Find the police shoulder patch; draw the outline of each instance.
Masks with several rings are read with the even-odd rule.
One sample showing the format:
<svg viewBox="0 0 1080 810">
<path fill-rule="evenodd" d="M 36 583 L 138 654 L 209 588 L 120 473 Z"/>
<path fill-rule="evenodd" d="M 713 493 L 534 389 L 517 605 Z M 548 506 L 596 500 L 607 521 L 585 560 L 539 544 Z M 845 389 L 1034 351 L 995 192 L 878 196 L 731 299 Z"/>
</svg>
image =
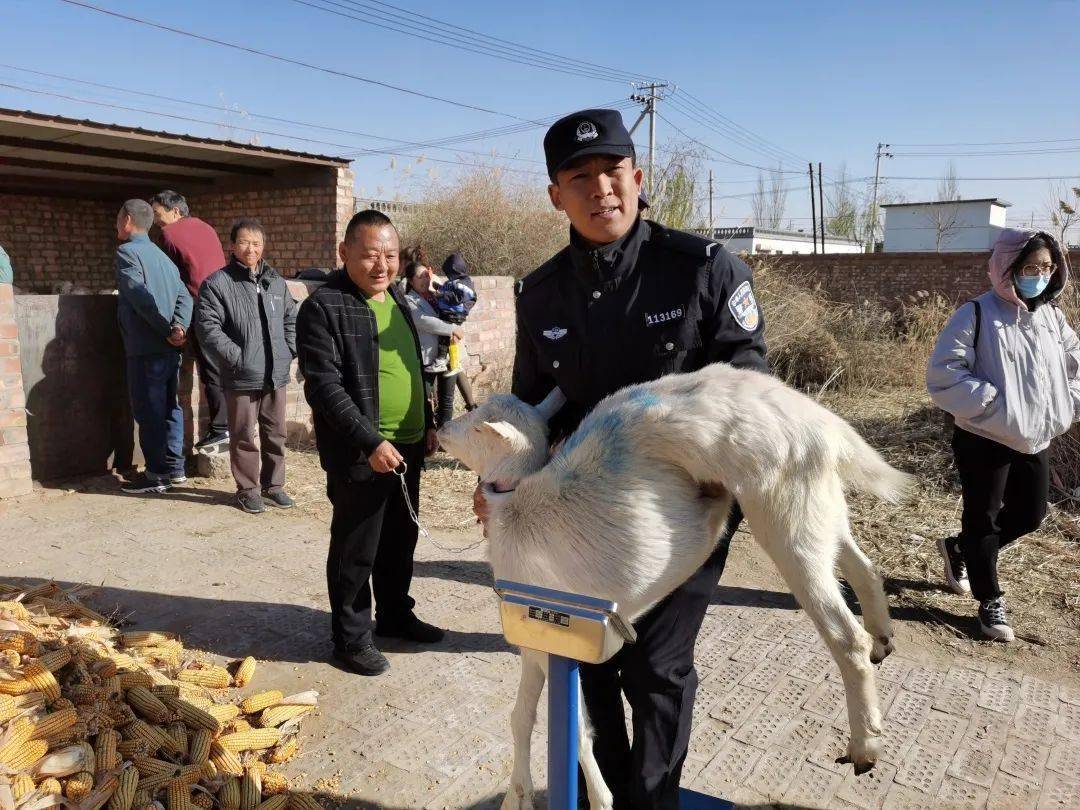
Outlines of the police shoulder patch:
<svg viewBox="0 0 1080 810">
<path fill-rule="evenodd" d="M 758 305 L 749 281 L 743 281 L 736 289 L 727 302 L 727 306 L 740 327 L 746 331 L 751 332 L 757 328 L 760 322 L 760 315 Z"/>
</svg>

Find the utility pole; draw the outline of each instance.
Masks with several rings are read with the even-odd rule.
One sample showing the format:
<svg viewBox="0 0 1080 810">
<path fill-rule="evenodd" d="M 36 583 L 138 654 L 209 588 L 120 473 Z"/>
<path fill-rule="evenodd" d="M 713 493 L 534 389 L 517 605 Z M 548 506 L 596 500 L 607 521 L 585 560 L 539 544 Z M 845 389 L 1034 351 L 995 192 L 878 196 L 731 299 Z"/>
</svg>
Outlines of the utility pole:
<svg viewBox="0 0 1080 810">
<path fill-rule="evenodd" d="M 714 236 L 713 198 L 713 171 L 711 168 L 708 175 L 709 193 L 709 233 L 708 238 L 713 240 Z"/>
<path fill-rule="evenodd" d="M 823 187 L 822 163 L 818 161 L 818 184 L 821 242 L 821 251 L 824 255 L 826 251 L 825 245 L 826 227 L 826 217 L 824 204 Z"/>
<path fill-rule="evenodd" d="M 631 136 L 647 115 L 649 119 L 649 152 L 647 168 L 647 191 L 650 198 L 655 194 L 654 180 L 655 126 L 656 103 L 664 98 L 663 92 L 670 86 L 666 83 L 632 83 L 636 91 L 648 91 L 648 95 L 638 92 L 631 95 L 630 99 L 644 105 L 643 111 L 629 131 Z"/>
<path fill-rule="evenodd" d="M 876 245 L 877 207 L 878 188 L 880 180 L 880 162 L 882 157 L 891 158 L 894 156 L 887 151 L 889 144 L 877 143 L 875 159 L 875 174 L 873 186 L 872 199 L 869 227 L 869 243 L 868 252 L 874 252 Z"/>
<path fill-rule="evenodd" d="M 812 225 L 813 247 L 814 253 L 818 254 L 817 233 L 817 226 L 816 205 L 814 187 L 814 171 L 812 161 L 808 165 L 810 187 L 809 185 L 812 217 Z"/>
</svg>

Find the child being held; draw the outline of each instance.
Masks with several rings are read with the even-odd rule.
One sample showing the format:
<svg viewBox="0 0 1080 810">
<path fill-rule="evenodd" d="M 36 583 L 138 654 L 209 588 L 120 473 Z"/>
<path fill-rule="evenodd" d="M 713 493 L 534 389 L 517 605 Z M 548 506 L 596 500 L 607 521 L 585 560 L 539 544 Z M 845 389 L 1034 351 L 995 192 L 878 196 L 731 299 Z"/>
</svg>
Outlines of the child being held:
<svg viewBox="0 0 1080 810">
<path fill-rule="evenodd" d="M 447 257 L 442 266 L 442 272 L 446 280 L 435 292 L 435 309 L 441 320 L 458 325 L 463 324 L 478 299 L 473 282 L 467 271 L 467 266 L 460 253 L 454 253 Z M 448 338 L 440 338 L 440 356 L 445 352 L 449 357 L 447 376 L 452 376 L 461 372 L 461 363 L 457 359 Z"/>
</svg>

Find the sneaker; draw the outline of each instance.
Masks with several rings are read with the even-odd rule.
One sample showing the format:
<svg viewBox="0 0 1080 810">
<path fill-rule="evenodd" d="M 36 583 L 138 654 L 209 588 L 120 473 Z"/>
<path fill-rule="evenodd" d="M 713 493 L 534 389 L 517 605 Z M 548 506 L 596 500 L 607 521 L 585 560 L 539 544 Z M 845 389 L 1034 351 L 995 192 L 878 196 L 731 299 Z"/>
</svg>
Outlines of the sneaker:
<svg viewBox="0 0 1080 810">
<path fill-rule="evenodd" d="M 227 446 L 231 435 L 227 431 L 223 433 L 212 433 L 205 437 L 194 445 L 195 450 L 201 452 L 205 451 L 208 452 L 220 450 L 223 445 Z"/>
<path fill-rule="evenodd" d="M 419 620 L 414 614 L 410 614 L 404 621 L 397 622 L 377 621 L 375 630 L 375 634 L 383 637 L 398 638 L 419 643 L 438 643 L 445 637 L 445 630 Z"/>
<path fill-rule="evenodd" d="M 145 474 L 140 474 L 130 481 L 122 483 L 121 489 L 124 493 L 133 494 L 158 493 L 163 493 L 167 491 L 171 488 L 171 483 L 167 480 L 163 480 L 149 477 Z"/>
<path fill-rule="evenodd" d="M 258 514 L 266 511 L 266 507 L 262 498 L 258 493 L 238 492 L 237 499 L 241 509 L 250 514 Z"/>
<path fill-rule="evenodd" d="M 276 507 L 284 509 L 295 507 L 295 501 L 282 490 L 268 491 L 262 492 L 262 497 L 272 505 Z"/>
<path fill-rule="evenodd" d="M 1004 597 L 998 597 L 994 599 L 981 601 L 978 611 L 980 629 L 989 639 L 1005 642 L 1011 642 L 1015 640 L 1015 634 L 1008 621 Z"/>
<path fill-rule="evenodd" d="M 171 485 L 181 485 L 187 483 L 188 479 L 185 473 L 181 472 L 169 476 L 169 481 Z"/>
<path fill-rule="evenodd" d="M 333 658 L 351 671 L 364 676 L 377 676 L 387 671 L 390 667 L 390 662 L 372 643 L 366 643 L 351 649 L 334 648 Z"/>
<path fill-rule="evenodd" d="M 952 537 L 937 540 L 938 549 L 944 561 L 944 576 L 949 588 L 958 595 L 969 595 L 971 591 L 965 563 L 958 544 L 958 538 Z"/>
</svg>

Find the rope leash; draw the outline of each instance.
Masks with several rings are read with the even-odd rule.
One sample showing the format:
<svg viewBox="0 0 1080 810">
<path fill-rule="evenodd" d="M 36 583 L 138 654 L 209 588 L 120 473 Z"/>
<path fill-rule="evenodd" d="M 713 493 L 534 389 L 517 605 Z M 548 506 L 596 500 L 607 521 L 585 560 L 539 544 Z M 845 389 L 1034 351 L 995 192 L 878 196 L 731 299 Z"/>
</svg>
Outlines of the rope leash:
<svg viewBox="0 0 1080 810">
<path fill-rule="evenodd" d="M 404 500 L 411 519 L 416 525 L 421 535 L 438 550 L 453 554 L 461 554 L 473 550 L 485 542 L 483 537 L 479 540 L 465 547 L 457 548 L 444 546 L 437 542 L 419 520 L 418 512 L 411 499 L 408 490 L 405 477 L 408 469 L 407 463 L 403 461 L 393 472 L 398 476 Z"/>
</svg>

